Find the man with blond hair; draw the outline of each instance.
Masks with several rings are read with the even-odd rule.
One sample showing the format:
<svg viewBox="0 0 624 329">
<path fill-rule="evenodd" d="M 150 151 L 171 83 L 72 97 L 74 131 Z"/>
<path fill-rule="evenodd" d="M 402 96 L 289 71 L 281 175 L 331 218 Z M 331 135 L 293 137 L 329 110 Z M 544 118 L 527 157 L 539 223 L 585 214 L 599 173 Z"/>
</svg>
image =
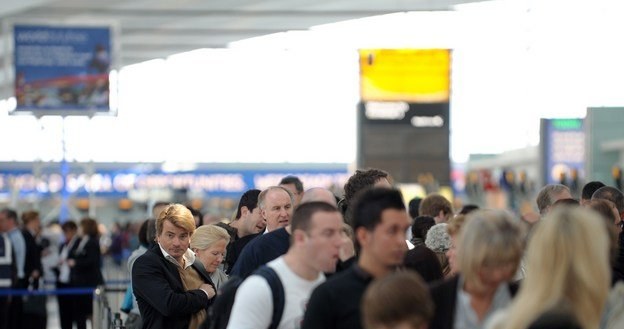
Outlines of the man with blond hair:
<svg viewBox="0 0 624 329">
<path fill-rule="evenodd" d="M 195 229 L 195 220 L 190 210 L 181 204 L 170 204 L 161 211 L 156 221 L 157 243 L 135 261 L 132 271 L 132 281 L 133 291 L 137 301 L 143 322 L 143 328 L 197 329 L 206 317 L 206 310 L 214 299 L 215 291 L 214 285 L 200 261 L 196 259 L 195 254 L 189 249 L 191 237 Z"/>
</svg>

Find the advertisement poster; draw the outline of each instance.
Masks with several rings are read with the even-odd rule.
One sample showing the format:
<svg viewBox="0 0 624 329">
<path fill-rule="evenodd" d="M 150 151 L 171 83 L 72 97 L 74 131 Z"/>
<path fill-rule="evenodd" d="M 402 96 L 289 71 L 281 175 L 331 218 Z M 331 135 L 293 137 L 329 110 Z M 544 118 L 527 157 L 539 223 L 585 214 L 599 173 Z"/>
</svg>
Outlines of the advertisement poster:
<svg viewBox="0 0 624 329">
<path fill-rule="evenodd" d="M 109 72 L 111 68 L 111 27 L 101 27 L 46 26 L 38 25 L 14 25 L 14 34 L 15 96 L 17 101 L 17 111 L 57 112 L 61 111 L 80 112 L 109 112 Z"/>
</svg>

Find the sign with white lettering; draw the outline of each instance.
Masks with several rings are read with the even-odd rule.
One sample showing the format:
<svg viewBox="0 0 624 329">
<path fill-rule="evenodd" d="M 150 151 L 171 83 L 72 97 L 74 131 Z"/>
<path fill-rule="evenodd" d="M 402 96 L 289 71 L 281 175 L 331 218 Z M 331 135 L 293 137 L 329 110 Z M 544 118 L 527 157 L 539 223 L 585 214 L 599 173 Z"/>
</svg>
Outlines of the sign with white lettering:
<svg viewBox="0 0 624 329">
<path fill-rule="evenodd" d="M 69 173 L 66 180 L 67 191 L 74 195 L 83 196 L 92 192 L 102 196 L 115 196 L 124 195 L 130 191 L 143 190 L 163 189 L 200 191 L 215 196 L 228 196 L 239 195 L 249 189 L 256 188 L 261 189 L 278 184 L 281 179 L 288 175 L 294 175 L 300 178 L 305 187 L 319 187 L 342 186 L 350 176 L 346 164 L 344 170 L 300 170 L 293 172 L 274 170 L 216 171 L 198 171 L 175 173 L 167 173 L 159 171 L 142 172 L 130 171 L 99 171 L 91 175 L 84 173 Z M 35 194 L 43 196 L 62 192 L 64 186 L 62 176 L 56 173 L 44 174 L 36 176 L 31 172 L 23 171 L 0 171 L 0 193 L 10 193 L 17 190 L 20 195 Z"/>
<path fill-rule="evenodd" d="M 416 128 L 448 128 L 449 107 L 449 103 L 418 104 L 398 101 L 392 102 L 376 102 L 361 102 L 359 107 L 362 113 L 361 117 L 364 122 L 374 124 L 400 124 L 410 126 Z"/>
</svg>

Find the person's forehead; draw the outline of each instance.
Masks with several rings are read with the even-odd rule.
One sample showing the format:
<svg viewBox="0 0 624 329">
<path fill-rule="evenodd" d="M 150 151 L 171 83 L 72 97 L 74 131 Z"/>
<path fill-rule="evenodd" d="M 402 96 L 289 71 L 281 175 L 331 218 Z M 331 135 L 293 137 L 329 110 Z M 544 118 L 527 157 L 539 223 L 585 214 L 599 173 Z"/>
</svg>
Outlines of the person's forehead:
<svg viewBox="0 0 624 329">
<path fill-rule="evenodd" d="M 376 187 L 385 187 L 390 188 L 391 186 L 391 185 L 388 179 L 384 177 L 383 177 L 381 178 L 380 178 L 375 182 L 373 186 Z"/>
<path fill-rule="evenodd" d="M 339 212 L 317 211 L 312 215 L 311 219 L 311 223 L 313 228 L 323 228 L 330 227 L 338 225 L 342 229 L 342 216 Z"/>
<path fill-rule="evenodd" d="M 273 189 L 275 190 L 271 190 L 267 193 L 266 204 L 286 203 L 290 203 L 290 198 L 289 194 L 285 191 L 280 189 Z"/>
<path fill-rule="evenodd" d="M 178 234 L 186 233 L 190 233 L 183 228 L 175 225 L 171 222 L 167 220 L 165 220 L 163 226 L 163 232 L 172 232 Z"/>
<path fill-rule="evenodd" d="M 294 193 L 297 192 L 296 187 L 294 183 L 289 183 L 287 184 L 280 184 L 279 186 L 289 190 L 290 191 Z"/>
<path fill-rule="evenodd" d="M 558 193 L 555 194 L 555 201 L 557 201 L 561 199 L 564 199 L 571 198 L 571 194 L 570 191 L 563 189 L 565 190 L 562 190 Z"/>
<path fill-rule="evenodd" d="M 399 225 L 408 224 L 409 226 L 409 217 L 406 210 L 396 209 L 390 208 L 382 211 L 380 224 L 390 225 L 401 224 Z"/>
<path fill-rule="evenodd" d="M 225 249 L 227 245 L 226 240 L 224 239 L 220 239 L 210 244 L 210 246 L 205 249 L 211 250 L 215 250 Z"/>
</svg>

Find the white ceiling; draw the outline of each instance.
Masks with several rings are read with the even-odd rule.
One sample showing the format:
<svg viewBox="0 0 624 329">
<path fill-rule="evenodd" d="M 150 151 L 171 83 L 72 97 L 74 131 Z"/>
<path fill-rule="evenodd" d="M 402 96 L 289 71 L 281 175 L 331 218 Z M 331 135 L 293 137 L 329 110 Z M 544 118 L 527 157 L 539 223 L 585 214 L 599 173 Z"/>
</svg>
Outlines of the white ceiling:
<svg viewBox="0 0 624 329">
<path fill-rule="evenodd" d="M 122 66 L 157 58 L 163 58 L 173 54 L 200 48 L 218 48 L 227 47 L 229 42 L 289 30 L 305 30 L 312 26 L 365 17 L 405 11 L 431 11 L 452 10 L 454 5 L 478 1 L 470 0 L 399 0 L 389 1 L 367 0 L 178 0 L 13 0 L 0 0 L 0 18 L 4 23 L 2 27 L 4 43 L 0 44 L 0 63 L 11 63 L 11 56 L 7 50 L 11 22 L 26 22 L 37 21 L 73 24 L 96 23 L 110 23 L 117 27 L 118 35 L 116 43 L 119 54 L 117 66 Z M 0 96 L 6 96 L 12 73 L 5 68 L 0 74 Z"/>
</svg>

